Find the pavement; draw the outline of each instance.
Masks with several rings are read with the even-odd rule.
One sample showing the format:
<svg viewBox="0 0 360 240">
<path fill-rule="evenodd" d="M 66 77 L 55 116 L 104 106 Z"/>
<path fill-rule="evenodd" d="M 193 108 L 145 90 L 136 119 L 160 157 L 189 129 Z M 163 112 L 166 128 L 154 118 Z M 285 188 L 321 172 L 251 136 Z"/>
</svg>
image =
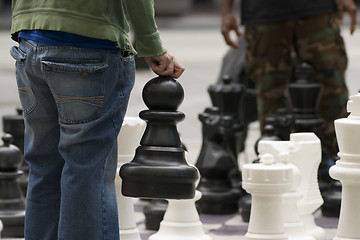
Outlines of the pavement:
<svg viewBox="0 0 360 240">
<path fill-rule="evenodd" d="M 176 18 L 163 18 L 158 21 L 159 29 L 162 39 L 169 52 L 173 54 L 186 68 L 185 72 L 179 80 L 183 87 L 185 92 L 184 100 L 179 109 L 181 111 L 185 113 L 186 117 L 184 121 L 178 124 L 178 129 L 182 140 L 188 149 L 188 162 L 195 163 L 199 154 L 202 142 L 201 129 L 201 124 L 198 118 L 198 114 L 203 112 L 205 108 L 211 106 L 210 98 L 207 92 L 208 85 L 215 83 L 219 74 L 223 56 L 228 49 L 223 40 L 220 31 L 220 17 L 218 13 L 211 12 L 198 14 L 192 13 L 188 15 Z M 8 115 L 12 115 L 16 113 L 15 108 L 20 105 L 18 99 L 14 66 L 14 61 L 9 54 L 10 47 L 17 44 L 10 39 L 9 29 L 6 26 L 0 29 L 0 116 Z M 357 94 L 360 88 L 360 82 L 358 78 L 360 77 L 360 30 L 359 25 L 353 37 L 350 35 L 348 25 L 345 23 L 342 28 L 342 34 L 344 38 L 348 54 L 349 61 L 346 76 L 348 87 L 351 95 Z M 127 116 L 137 116 L 140 111 L 146 109 L 146 107 L 142 100 L 141 93 L 143 87 L 147 81 L 157 76 L 148 69 L 137 70 L 136 81 L 129 104 Z M 245 151 L 239 155 L 239 160 L 241 164 L 251 161 L 256 158 L 253 147 L 256 140 L 259 136 L 259 125 L 257 121 L 249 125 L 249 131 Z M 1 118 L 0 125 L 2 126 Z"/>
</svg>

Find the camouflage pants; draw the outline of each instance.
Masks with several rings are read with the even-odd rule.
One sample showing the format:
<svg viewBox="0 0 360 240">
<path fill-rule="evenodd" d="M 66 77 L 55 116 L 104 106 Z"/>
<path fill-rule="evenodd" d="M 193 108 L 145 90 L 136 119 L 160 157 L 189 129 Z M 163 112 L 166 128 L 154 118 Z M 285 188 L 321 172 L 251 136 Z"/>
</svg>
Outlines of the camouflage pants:
<svg viewBox="0 0 360 240">
<path fill-rule="evenodd" d="M 300 19 L 290 20 L 273 23 L 248 25 L 246 26 L 245 37 L 248 44 L 245 59 L 245 68 L 249 77 L 255 82 L 258 94 L 257 102 L 259 120 L 262 128 L 265 117 L 275 112 L 278 108 L 282 107 L 289 108 L 289 101 L 287 95 L 287 83 L 291 79 L 292 69 L 294 64 L 306 61 L 314 67 L 314 80 L 322 84 L 323 88 L 322 94 L 319 105 L 319 111 L 321 116 L 325 122 L 322 134 L 326 145 L 330 146 L 333 142 L 335 138 L 334 126 L 333 121 L 338 118 L 347 116 L 345 107 L 348 99 L 348 93 L 344 77 L 344 73 L 347 66 L 347 58 L 343 40 L 341 36 L 338 21 L 336 14 L 324 14 Z"/>
</svg>

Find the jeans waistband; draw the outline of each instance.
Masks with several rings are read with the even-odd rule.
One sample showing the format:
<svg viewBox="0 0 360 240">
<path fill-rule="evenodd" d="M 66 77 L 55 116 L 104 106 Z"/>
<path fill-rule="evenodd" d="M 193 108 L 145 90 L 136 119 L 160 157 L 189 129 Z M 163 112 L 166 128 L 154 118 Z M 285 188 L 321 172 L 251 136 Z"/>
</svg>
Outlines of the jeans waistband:
<svg viewBox="0 0 360 240">
<path fill-rule="evenodd" d="M 128 51 L 124 51 L 120 49 L 118 50 L 120 51 L 106 50 L 99 50 L 95 49 L 83 48 L 73 46 L 63 45 L 51 45 L 46 43 L 38 42 L 37 41 L 20 38 L 19 39 L 19 44 L 24 44 L 28 47 L 35 51 L 38 49 L 44 50 L 49 49 L 60 49 L 75 50 L 80 51 L 99 52 L 106 52 L 121 53 L 122 56 L 125 57 L 132 55 L 132 53 Z"/>
</svg>

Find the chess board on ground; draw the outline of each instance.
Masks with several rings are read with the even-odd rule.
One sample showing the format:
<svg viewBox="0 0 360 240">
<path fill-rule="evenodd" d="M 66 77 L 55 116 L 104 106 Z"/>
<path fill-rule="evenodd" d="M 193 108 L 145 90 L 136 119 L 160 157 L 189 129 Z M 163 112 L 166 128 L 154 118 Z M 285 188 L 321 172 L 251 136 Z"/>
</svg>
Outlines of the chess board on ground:
<svg viewBox="0 0 360 240">
<path fill-rule="evenodd" d="M 242 240 L 247 231 L 248 223 L 244 222 L 239 212 L 238 214 L 220 215 L 200 214 L 200 219 L 203 224 L 204 232 L 213 238 L 213 240 Z M 137 223 L 137 228 L 140 230 L 141 240 L 147 240 L 151 235 L 156 233 L 156 231 L 146 230 L 145 225 L 145 216 L 143 213 L 143 207 L 150 202 L 146 201 L 135 199 L 134 203 L 135 215 Z M 325 229 L 326 233 L 326 240 L 331 240 L 335 237 L 338 224 L 338 218 L 323 217 L 320 210 L 315 213 L 315 221 L 317 225 Z"/>
<path fill-rule="evenodd" d="M 248 223 L 244 222 L 241 217 L 240 213 L 235 213 L 237 214 L 221 215 L 200 214 L 200 220 L 203 225 L 204 232 L 213 238 L 213 240 L 242 240 L 247 231 Z M 149 203 L 148 201 L 144 201 L 139 199 L 134 199 L 134 205 L 135 215 L 137 227 L 140 232 L 141 240 L 147 240 L 151 235 L 156 233 L 157 231 L 147 230 L 145 226 L 145 216 L 143 213 L 143 207 Z M 331 240 L 335 237 L 336 233 L 336 229 L 338 224 L 338 218 L 331 218 L 322 216 L 320 211 L 315 212 L 315 221 L 317 225 L 325 229 L 326 233 L 326 240 Z M 1 240 L 24 240 L 17 238 L 1 238 Z"/>
</svg>

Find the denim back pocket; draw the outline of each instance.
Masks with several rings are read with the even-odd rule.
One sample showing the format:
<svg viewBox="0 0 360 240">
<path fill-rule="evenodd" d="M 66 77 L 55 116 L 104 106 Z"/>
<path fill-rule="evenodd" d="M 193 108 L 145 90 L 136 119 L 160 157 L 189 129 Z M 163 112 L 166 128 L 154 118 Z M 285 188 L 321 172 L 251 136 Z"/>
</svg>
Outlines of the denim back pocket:
<svg viewBox="0 0 360 240">
<path fill-rule="evenodd" d="M 19 97 L 24 116 L 27 116 L 36 106 L 36 99 L 31 87 L 31 85 L 27 76 L 25 68 L 25 63 L 27 56 L 27 54 L 18 47 L 17 46 L 13 46 L 10 51 L 10 55 L 16 60 L 16 78 L 18 89 Z"/>
<path fill-rule="evenodd" d="M 97 119 L 101 116 L 104 99 L 104 72 L 108 65 L 102 60 L 94 60 L 58 59 L 42 59 L 42 62 L 46 80 L 50 88 L 56 102 L 60 119 L 60 122 L 67 124 L 76 124 L 89 122 Z"/>
</svg>

